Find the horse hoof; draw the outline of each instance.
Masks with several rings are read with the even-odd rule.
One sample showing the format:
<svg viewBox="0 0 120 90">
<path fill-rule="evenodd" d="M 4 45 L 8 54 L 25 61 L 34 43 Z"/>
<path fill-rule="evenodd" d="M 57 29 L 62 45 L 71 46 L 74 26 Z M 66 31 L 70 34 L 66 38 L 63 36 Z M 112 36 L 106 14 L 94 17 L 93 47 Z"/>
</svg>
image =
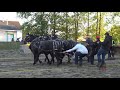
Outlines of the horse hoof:
<svg viewBox="0 0 120 90">
<path fill-rule="evenodd" d="M 61 63 L 57 63 L 57 66 L 60 66 Z"/>
<path fill-rule="evenodd" d="M 71 64 L 71 62 L 66 62 L 69 64 Z"/>
<path fill-rule="evenodd" d="M 43 61 L 39 61 L 40 65 L 42 62 Z"/>
<path fill-rule="evenodd" d="M 59 65 L 61 64 L 57 64 L 57 67 L 61 66 Z"/>
<path fill-rule="evenodd" d="M 34 66 L 36 63 L 33 63 Z"/>
<path fill-rule="evenodd" d="M 51 62 L 47 63 L 50 65 L 51 65 Z"/>
<path fill-rule="evenodd" d="M 53 61 L 52 63 L 54 64 L 56 62 Z"/>
<path fill-rule="evenodd" d="M 50 65 L 51 65 L 51 62 L 46 63 Z"/>
</svg>

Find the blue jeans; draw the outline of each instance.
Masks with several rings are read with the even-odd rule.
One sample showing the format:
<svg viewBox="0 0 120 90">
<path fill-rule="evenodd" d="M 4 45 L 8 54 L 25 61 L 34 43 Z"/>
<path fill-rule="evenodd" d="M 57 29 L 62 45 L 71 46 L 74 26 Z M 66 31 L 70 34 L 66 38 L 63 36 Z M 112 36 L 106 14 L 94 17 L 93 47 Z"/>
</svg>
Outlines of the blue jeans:
<svg viewBox="0 0 120 90">
<path fill-rule="evenodd" d="M 98 63 L 105 63 L 105 57 L 107 53 L 107 51 L 101 48 L 98 50 L 97 56 L 98 60 Z M 102 58 L 101 60 L 101 56 L 102 54 Z"/>
<path fill-rule="evenodd" d="M 88 54 L 83 54 L 79 52 L 75 52 L 75 64 L 79 64 L 78 63 L 79 60 L 81 65 L 82 63 L 82 58 Z"/>
</svg>

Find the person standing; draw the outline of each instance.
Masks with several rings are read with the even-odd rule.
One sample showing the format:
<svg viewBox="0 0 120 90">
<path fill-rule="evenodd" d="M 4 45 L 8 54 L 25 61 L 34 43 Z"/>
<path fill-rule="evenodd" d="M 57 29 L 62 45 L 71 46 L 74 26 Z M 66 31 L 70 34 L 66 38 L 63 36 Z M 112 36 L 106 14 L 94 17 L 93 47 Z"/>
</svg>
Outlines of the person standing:
<svg viewBox="0 0 120 90">
<path fill-rule="evenodd" d="M 101 45 L 100 36 L 96 36 L 96 41 L 94 42 L 93 43 L 89 49 L 89 52 L 88 59 L 92 66 L 93 64 L 94 66 L 94 57 L 97 53 L 100 48 Z"/>
<path fill-rule="evenodd" d="M 87 44 L 86 48 L 88 49 L 88 53 L 87 57 L 88 59 L 88 63 L 91 62 L 89 63 L 93 64 L 93 41 L 88 34 L 86 37 L 86 44 Z"/>
<path fill-rule="evenodd" d="M 110 48 L 108 52 L 108 59 L 112 58 L 111 57 L 112 51 L 112 36 L 109 35 L 110 39 Z"/>
<path fill-rule="evenodd" d="M 115 58 L 114 59 L 115 50 L 115 42 L 116 41 L 112 40 L 112 44 L 111 51 L 111 55 L 113 58 L 114 60 Z"/>
<path fill-rule="evenodd" d="M 98 65 L 99 69 L 103 67 L 106 67 L 105 58 L 105 57 L 107 53 L 110 49 L 111 45 L 111 38 L 108 32 L 105 33 L 105 38 L 103 42 L 101 42 L 101 46 L 97 53 L 98 62 L 97 67 Z M 102 58 L 101 60 L 101 56 L 102 54 Z"/>
</svg>

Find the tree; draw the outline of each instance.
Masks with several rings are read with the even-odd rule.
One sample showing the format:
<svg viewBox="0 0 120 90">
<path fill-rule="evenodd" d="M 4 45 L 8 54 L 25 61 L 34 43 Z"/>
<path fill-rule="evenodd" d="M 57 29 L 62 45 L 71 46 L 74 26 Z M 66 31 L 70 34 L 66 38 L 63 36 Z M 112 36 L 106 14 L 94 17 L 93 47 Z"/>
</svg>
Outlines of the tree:
<svg viewBox="0 0 120 90">
<path fill-rule="evenodd" d="M 96 29 L 96 37 L 98 33 L 97 34 L 98 30 L 98 11 L 97 13 L 97 19 L 96 17 L 97 21 L 96 24 L 97 22 Z"/>
<path fill-rule="evenodd" d="M 113 25 L 110 31 L 110 34 L 112 34 L 113 40 L 117 43 L 119 43 L 120 41 L 120 33 L 119 35 L 120 30 L 120 26 L 118 26 L 114 25 L 114 27 Z M 112 31 L 112 32 L 111 33 L 111 31 Z"/>
<path fill-rule="evenodd" d="M 118 26 L 120 21 L 119 16 L 120 18 L 120 12 L 17 12 L 18 16 L 27 21 L 22 25 L 23 35 L 24 37 L 25 35 L 25 34 L 29 32 L 29 33 L 36 34 L 40 35 L 51 34 L 51 33 L 60 35 L 61 38 L 68 39 L 76 40 L 77 41 L 79 37 L 82 37 L 89 34 L 92 38 L 94 40 L 97 35 L 100 35 L 102 41 L 103 39 L 104 41 L 104 34 L 105 32 L 110 30 L 111 35 L 115 37 L 116 39 L 115 29 L 117 33 L 119 33 L 118 31 L 119 27 Z M 51 30 L 49 33 L 48 30 Z M 111 27 L 107 27 L 111 25 Z M 119 38 L 118 36 L 117 39 Z M 119 41 L 118 39 L 117 42 Z"/>
<path fill-rule="evenodd" d="M 79 13 L 77 12 L 73 13 L 75 14 L 75 41 L 77 41 L 78 37 L 78 23 L 79 17 L 78 19 Z"/>
<path fill-rule="evenodd" d="M 88 14 L 88 28 L 87 35 L 89 35 L 89 11 Z"/>
<path fill-rule="evenodd" d="M 34 34 L 43 35 L 48 33 L 47 29 L 48 31 L 48 20 L 46 19 L 47 15 L 47 13 L 43 12 L 19 12 L 17 13 L 19 17 L 23 18 L 28 19 L 27 22 L 28 23 L 30 24 L 26 26 L 29 28 L 30 32 L 33 32 Z M 24 24 L 23 28 L 26 27 Z"/>
<path fill-rule="evenodd" d="M 66 38 L 65 38 L 67 41 L 68 37 L 68 12 L 65 12 L 66 20 L 65 19 L 66 25 L 66 32 L 65 30 L 66 34 Z"/>
</svg>

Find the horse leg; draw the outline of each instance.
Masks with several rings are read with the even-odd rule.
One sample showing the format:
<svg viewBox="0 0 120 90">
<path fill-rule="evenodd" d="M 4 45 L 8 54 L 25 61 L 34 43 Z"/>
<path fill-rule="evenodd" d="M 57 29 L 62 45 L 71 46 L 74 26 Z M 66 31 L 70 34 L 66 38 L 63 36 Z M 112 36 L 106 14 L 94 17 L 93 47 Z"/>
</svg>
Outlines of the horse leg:
<svg viewBox="0 0 120 90">
<path fill-rule="evenodd" d="M 62 59 L 63 59 L 65 55 L 63 54 L 58 54 L 58 65 L 62 64 Z"/>
<path fill-rule="evenodd" d="M 92 65 L 94 65 L 94 55 L 92 55 L 90 59 Z"/>
<path fill-rule="evenodd" d="M 39 54 L 37 50 L 33 52 L 34 54 L 34 61 L 33 65 L 34 65 L 39 61 L 39 63 L 41 63 L 43 62 L 39 60 L 39 59 L 40 52 Z"/>
<path fill-rule="evenodd" d="M 51 61 L 54 65 L 54 54 L 52 53 L 50 53 L 51 57 Z"/>
<path fill-rule="evenodd" d="M 56 60 L 57 58 L 57 66 L 61 65 L 60 64 L 60 60 L 57 56 Z"/>
<path fill-rule="evenodd" d="M 48 61 L 47 60 L 46 56 L 45 54 L 45 58 L 44 62 Z"/>
<path fill-rule="evenodd" d="M 55 56 L 57 60 L 57 66 L 61 65 L 60 64 L 60 57 L 57 52 L 55 52 Z"/>
<path fill-rule="evenodd" d="M 112 51 L 112 56 L 114 59 L 114 51 Z"/>
<path fill-rule="evenodd" d="M 35 53 L 34 55 L 34 61 L 33 65 L 35 65 L 37 63 L 38 59 L 37 55 Z"/>
<path fill-rule="evenodd" d="M 46 57 L 45 59 L 45 63 L 47 61 Z"/>
<path fill-rule="evenodd" d="M 41 54 L 38 54 L 38 60 L 41 65 L 42 61 L 40 61 L 39 56 Z"/>
<path fill-rule="evenodd" d="M 68 56 L 68 62 L 66 63 L 70 63 L 71 59 L 70 60 L 70 55 L 66 55 Z"/>
<path fill-rule="evenodd" d="M 60 64 L 62 64 L 62 59 L 64 58 L 65 54 L 60 54 L 61 58 L 60 56 Z M 69 60 L 69 62 L 70 62 L 70 61 Z"/>
<path fill-rule="evenodd" d="M 51 64 L 51 63 L 48 57 L 48 54 L 45 54 L 46 58 L 48 61 L 47 63 L 50 64 Z"/>
<path fill-rule="evenodd" d="M 86 55 L 88 63 L 90 62 L 90 56 L 87 55 L 87 57 Z"/>
</svg>

